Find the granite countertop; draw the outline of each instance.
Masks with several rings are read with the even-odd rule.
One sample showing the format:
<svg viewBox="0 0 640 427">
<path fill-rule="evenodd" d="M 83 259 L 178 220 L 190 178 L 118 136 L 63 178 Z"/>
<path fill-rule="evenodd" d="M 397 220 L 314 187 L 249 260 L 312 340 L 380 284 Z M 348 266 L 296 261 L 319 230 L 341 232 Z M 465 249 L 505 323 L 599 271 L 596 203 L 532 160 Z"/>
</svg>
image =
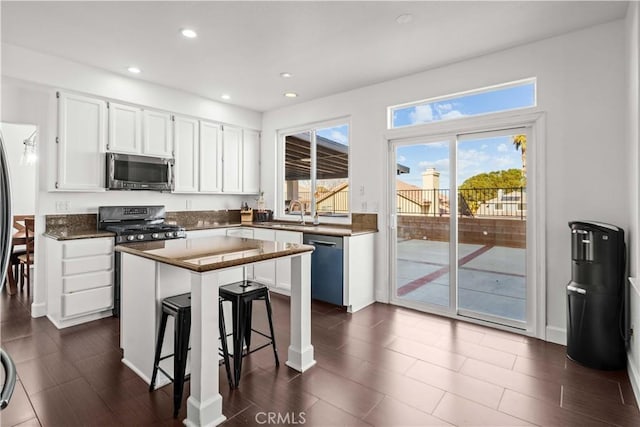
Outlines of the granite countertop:
<svg viewBox="0 0 640 427">
<path fill-rule="evenodd" d="M 82 239 L 95 238 L 108 237 L 113 238 L 115 235 L 115 233 L 107 231 L 92 229 L 84 229 L 80 228 L 78 229 L 69 227 L 71 228 L 48 230 L 42 235 L 57 240 L 69 240 Z"/>
<path fill-rule="evenodd" d="M 254 240 L 250 239 L 220 236 L 215 237 L 193 238 L 135 243 L 116 246 L 115 250 L 121 252 L 147 258 L 152 260 L 198 272 L 202 272 L 242 265 L 265 260 L 310 252 L 314 250 L 314 246 L 296 244 Z"/>
<path fill-rule="evenodd" d="M 177 224 L 189 231 L 246 226 L 279 230 L 284 230 L 334 236 L 354 236 L 377 232 L 377 214 L 362 214 L 356 213 L 352 214 L 352 221 L 351 225 L 331 224 L 322 224 L 315 226 L 311 224 L 303 225 L 297 222 L 285 221 L 259 222 L 249 222 L 241 223 L 239 211 L 191 211 L 187 212 L 169 212 L 165 221 L 170 224 Z M 73 215 L 47 215 L 45 236 L 57 240 L 68 240 L 107 237 L 115 237 L 114 233 L 97 229 L 96 214 L 75 214 Z"/>
</svg>

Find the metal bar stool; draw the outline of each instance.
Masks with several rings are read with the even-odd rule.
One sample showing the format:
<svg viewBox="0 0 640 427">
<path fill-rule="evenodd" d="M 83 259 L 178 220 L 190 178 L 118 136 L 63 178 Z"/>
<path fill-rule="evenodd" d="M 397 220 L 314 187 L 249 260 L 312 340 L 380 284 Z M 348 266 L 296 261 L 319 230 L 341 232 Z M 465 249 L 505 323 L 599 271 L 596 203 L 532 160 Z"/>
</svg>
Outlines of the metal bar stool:
<svg viewBox="0 0 640 427">
<path fill-rule="evenodd" d="M 270 302 L 269 291 L 266 285 L 247 280 L 242 281 L 219 287 L 219 293 L 222 306 L 222 300 L 229 301 L 232 303 L 233 322 L 233 347 L 234 375 L 235 387 L 238 387 L 240 379 L 243 357 L 249 354 L 268 346 L 272 346 L 276 366 L 279 366 L 279 360 L 276 347 L 274 331 L 272 319 L 272 310 Z M 252 328 L 252 302 L 255 300 L 261 300 L 265 301 L 270 332 L 270 336 Z M 250 349 L 251 337 L 252 331 L 270 340 L 268 342 L 252 350 Z M 246 345 L 246 351 L 243 353 L 243 341 Z M 221 322 L 224 323 L 224 317 L 220 315 Z"/>
<path fill-rule="evenodd" d="M 149 389 L 150 392 L 154 390 L 158 369 L 174 383 L 173 397 L 174 403 L 173 417 L 177 419 L 182 400 L 184 382 L 190 377 L 185 374 L 189 347 L 191 318 L 191 293 L 186 293 L 162 299 L 162 314 L 156 346 L 153 371 Z M 161 356 L 168 316 L 174 316 L 174 353 L 165 356 Z M 223 362 L 226 368 L 227 378 L 233 388 L 231 375 L 228 350 L 226 340 L 222 339 L 222 350 Z M 160 361 L 174 356 L 174 373 L 173 377 L 160 366 Z M 226 335 L 226 331 L 222 311 L 222 307 L 219 303 L 220 309 L 220 318 L 219 325 L 221 338 Z"/>
</svg>

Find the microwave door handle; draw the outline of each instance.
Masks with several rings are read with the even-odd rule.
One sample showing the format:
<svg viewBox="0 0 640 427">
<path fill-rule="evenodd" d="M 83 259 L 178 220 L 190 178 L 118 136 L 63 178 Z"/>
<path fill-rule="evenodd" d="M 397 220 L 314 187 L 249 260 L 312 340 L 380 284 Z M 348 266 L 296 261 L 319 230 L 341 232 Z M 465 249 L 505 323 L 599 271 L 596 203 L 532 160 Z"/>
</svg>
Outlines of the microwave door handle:
<svg viewBox="0 0 640 427">
<path fill-rule="evenodd" d="M 169 160 L 169 162 L 167 162 L 168 181 L 169 182 L 171 187 L 173 187 L 173 175 L 172 168 L 172 164 Z"/>
<path fill-rule="evenodd" d="M 113 154 L 109 154 L 110 161 L 109 174 L 109 179 L 112 184 L 115 179 L 115 157 Z"/>
</svg>

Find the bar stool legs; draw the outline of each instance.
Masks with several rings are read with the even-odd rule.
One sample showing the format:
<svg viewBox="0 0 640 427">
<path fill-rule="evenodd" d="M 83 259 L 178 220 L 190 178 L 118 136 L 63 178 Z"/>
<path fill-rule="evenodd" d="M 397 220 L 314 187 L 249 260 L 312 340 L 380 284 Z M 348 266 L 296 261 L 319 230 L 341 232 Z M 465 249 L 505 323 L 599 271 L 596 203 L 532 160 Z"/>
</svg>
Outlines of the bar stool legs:
<svg viewBox="0 0 640 427">
<path fill-rule="evenodd" d="M 227 341 L 227 335 L 223 309 L 222 300 L 219 300 L 219 333 L 222 349 L 222 356 L 224 360 L 224 364 L 226 369 L 227 378 L 230 388 L 235 388 L 233 379 L 231 374 L 229 354 L 228 346 Z"/>
<path fill-rule="evenodd" d="M 188 353 L 191 321 L 191 315 L 190 311 L 180 310 L 177 315 L 174 342 L 174 386 L 173 390 L 174 410 L 173 417 L 177 418 L 180 407 L 182 402 L 182 398 L 185 379 L 185 373 Z"/>
<path fill-rule="evenodd" d="M 272 346 L 276 366 L 280 366 L 275 341 L 275 337 L 272 318 L 272 311 L 268 289 L 265 285 L 249 281 L 243 281 L 220 287 L 220 296 L 222 300 L 230 301 L 232 305 L 233 329 L 233 380 L 237 389 L 240 381 L 242 366 L 242 360 L 244 356 L 270 345 Z M 270 336 L 252 329 L 252 302 L 255 300 L 261 300 L 265 301 L 269 326 Z M 251 335 L 253 331 L 269 339 L 269 342 L 251 350 Z M 243 345 L 246 345 L 246 350 L 243 352 Z M 222 313 L 219 318 L 223 319 Z"/>
</svg>

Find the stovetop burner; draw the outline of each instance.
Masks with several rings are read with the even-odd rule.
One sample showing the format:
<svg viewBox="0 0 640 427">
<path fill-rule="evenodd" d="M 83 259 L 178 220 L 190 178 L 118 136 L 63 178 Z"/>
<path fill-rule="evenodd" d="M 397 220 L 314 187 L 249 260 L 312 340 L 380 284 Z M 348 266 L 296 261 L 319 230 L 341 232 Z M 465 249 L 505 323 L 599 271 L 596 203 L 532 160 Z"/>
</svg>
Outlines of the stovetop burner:
<svg viewBox="0 0 640 427">
<path fill-rule="evenodd" d="M 116 233 L 116 244 L 122 243 L 174 239 L 187 237 L 184 228 L 177 225 L 164 223 L 165 215 L 165 210 L 164 206 L 117 206 L 113 207 L 99 207 L 99 215 L 98 228 L 104 230 L 110 231 Z"/>
</svg>

